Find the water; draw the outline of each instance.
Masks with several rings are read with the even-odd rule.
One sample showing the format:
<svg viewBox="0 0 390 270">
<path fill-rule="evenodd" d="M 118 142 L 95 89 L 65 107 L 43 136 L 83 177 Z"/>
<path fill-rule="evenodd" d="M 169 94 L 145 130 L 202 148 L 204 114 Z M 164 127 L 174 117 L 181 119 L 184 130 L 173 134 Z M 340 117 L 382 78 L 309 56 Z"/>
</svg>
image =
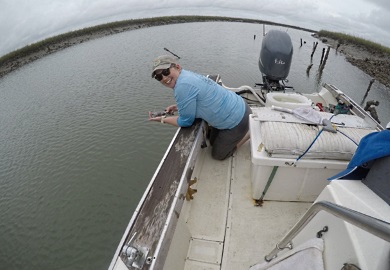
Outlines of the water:
<svg viewBox="0 0 390 270">
<path fill-rule="evenodd" d="M 203 74 L 221 74 L 225 84 L 232 87 L 261 83 L 261 77 L 257 65 L 263 26 L 254 24 L 216 22 L 212 23 L 192 23 L 148 28 L 118 34 L 85 43 L 45 57 L 0 79 L 0 269 L 106 269 L 135 208 L 176 130 L 174 127 L 147 121 L 147 110 L 160 110 L 173 103 L 172 90 L 164 87 L 150 78 L 151 60 L 157 55 L 166 53 L 163 48 L 168 48 L 180 56 L 182 66 Z M 320 44 L 313 59 L 314 64 L 308 77 L 306 73 L 314 40 L 307 32 L 288 29 L 294 45 L 294 58 L 289 77 L 289 85 L 293 85 L 300 93 L 318 91 L 321 82 L 329 82 L 337 86 L 357 101 L 361 100 L 371 78 L 345 61 L 344 57 L 331 51 L 327 65 L 320 79 L 316 74 L 324 44 Z M 375 82 L 366 100 L 375 99 L 382 101 L 378 111 L 382 123 L 390 122 L 389 90 Z M 308 43 L 300 48 L 300 38 Z M 266 26 L 266 30 L 283 28 Z"/>
</svg>

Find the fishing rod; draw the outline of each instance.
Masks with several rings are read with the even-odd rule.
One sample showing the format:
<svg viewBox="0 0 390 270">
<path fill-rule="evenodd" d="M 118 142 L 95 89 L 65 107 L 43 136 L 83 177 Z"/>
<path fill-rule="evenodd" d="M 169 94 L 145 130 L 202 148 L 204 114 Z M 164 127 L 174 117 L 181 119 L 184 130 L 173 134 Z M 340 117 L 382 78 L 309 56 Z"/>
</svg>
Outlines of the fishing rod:
<svg viewBox="0 0 390 270">
<path fill-rule="evenodd" d="M 164 48 L 164 50 L 170 53 L 179 59 L 180 59 L 180 57 L 174 53 L 169 50 L 170 49 Z"/>
</svg>

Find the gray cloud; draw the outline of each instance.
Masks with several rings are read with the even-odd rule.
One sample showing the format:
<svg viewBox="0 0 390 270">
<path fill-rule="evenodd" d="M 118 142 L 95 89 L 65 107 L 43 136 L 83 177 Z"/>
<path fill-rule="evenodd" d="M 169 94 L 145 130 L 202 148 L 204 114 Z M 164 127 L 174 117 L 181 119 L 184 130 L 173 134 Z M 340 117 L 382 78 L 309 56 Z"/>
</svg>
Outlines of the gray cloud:
<svg viewBox="0 0 390 270">
<path fill-rule="evenodd" d="M 390 16 L 390 0 L 345 0 L 341 2 L 337 0 L 320 1 L 304 0 L 295 1 L 283 0 L 266 1 L 262 0 L 216 0 L 211 2 L 207 0 L 193 0 L 190 4 L 186 1 L 176 0 L 145 0 L 141 1 L 129 0 L 37 0 L 33 1 L 25 0 L 0 0 L 0 33 L 2 37 L 1 55 L 39 40 L 65 32 L 112 21 L 168 15 L 210 15 L 243 17 L 266 20 L 309 28 L 315 30 L 324 29 L 352 34 L 390 46 L 390 35 L 387 30 Z"/>
<path fill-rule="evenodd" d="M 390 11 L 390 1 L 388 0 L 364 0 L 367 2 L 378 6 L 378 7 L 386 9 L 388 11 Z"/>
</svg>

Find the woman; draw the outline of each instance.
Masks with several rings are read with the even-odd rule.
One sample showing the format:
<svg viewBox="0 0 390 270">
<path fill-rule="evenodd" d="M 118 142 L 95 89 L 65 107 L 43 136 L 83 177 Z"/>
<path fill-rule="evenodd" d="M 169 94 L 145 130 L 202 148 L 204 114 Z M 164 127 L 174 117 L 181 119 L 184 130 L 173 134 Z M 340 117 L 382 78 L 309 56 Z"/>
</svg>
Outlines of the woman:
<svg viewBox="0 0 390 270">
<path fill-rule="evenodd" d="M 162 55 L 155 59 L 153 65 L 152 77 L 165 86 L 173 89 L 176 105 L 168 106 L 165 111 L 168 113 L 178 111 L 178 116 L 162 116 L 154 117 L 149 112 L 149 120 L 169 124 L 175 126 L 186 127 L 191 126 L 196 118 L 200 118 L 206 121 L 211 127 L 210 138 L 210 143 L 213 147 L 212 151 L 212 155 L 214 159 L 222 160 L 232 155 L 236 149 L 249 139 L 249 116 L 251 109 L 241 97 L 235 93 L 224 88 L 206 77 L 187 70 L 182 69 L 176 58 L 168 55 Z"/>
</svg>

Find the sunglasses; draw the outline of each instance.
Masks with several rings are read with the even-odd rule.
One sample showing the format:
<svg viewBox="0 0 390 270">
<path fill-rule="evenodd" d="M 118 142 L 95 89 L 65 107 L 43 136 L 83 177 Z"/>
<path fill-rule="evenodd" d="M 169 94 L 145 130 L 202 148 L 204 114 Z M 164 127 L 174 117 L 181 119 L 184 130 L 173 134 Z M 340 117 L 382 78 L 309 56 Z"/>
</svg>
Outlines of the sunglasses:
<svg viewBox="0 0 390 270">
<path fill-rule="evenodd" d="M 163 77 L 163 75 L 166 76 L 170 75 L 170 68 L 169 68 L 162 70 L 161 73 L 155 74 L 154 77 L 157 81 L 161 81 Z"/>
</svg>

